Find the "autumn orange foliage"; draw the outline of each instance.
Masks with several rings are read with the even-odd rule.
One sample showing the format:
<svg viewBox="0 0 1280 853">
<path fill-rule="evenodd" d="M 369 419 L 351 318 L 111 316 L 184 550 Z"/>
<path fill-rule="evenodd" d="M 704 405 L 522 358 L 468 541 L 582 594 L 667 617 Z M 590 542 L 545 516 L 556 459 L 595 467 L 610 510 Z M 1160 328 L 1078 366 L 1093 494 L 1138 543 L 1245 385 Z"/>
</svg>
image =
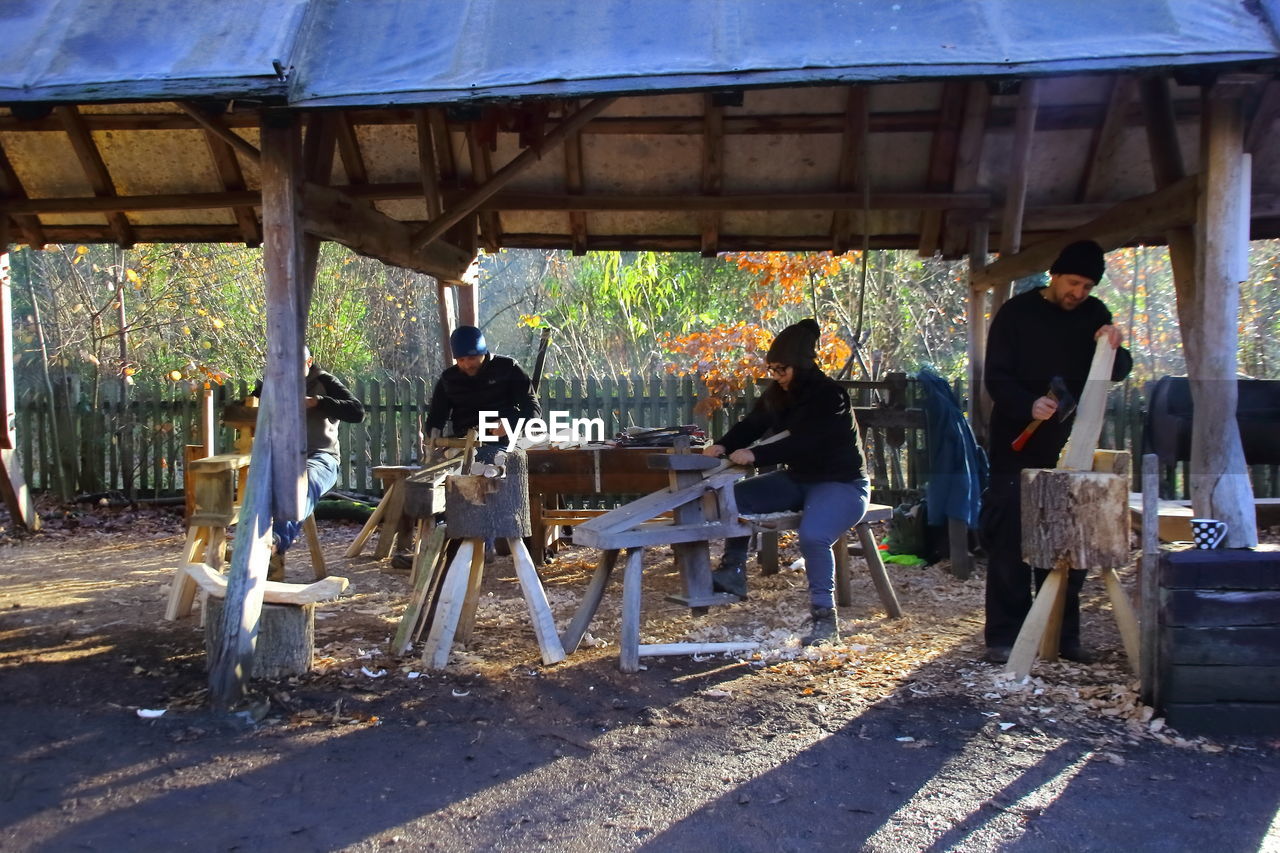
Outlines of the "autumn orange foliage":
<svg viewBox="0 0 1280 853">
<path fill-rule="evenodd" d="M 727 253 L 721 257 L 758 278 L 749 300 L 759 319 L 754 323 L 721 324 L 683 336 L 662 335 L 659 342 L 665 350 L 685 358 L 667 363 L 667 372 L 679 375 L 697 375 L 707 391 L 694 410 L 707 417 L 741 394 L 748 383 L 767 376 L 764 355 L 779 329 L 771 331 L 766 325 L 775 325 L 783 307 L 803 304 L 822 280 L 838 272 L 851 259 L 826 253 L 804 253 L 762 252 L 758 253 Z M 838 371 L 852 354 L 848 344 L 832 335 L 825 333 L 819 345 L 819 364 L 827 371 Z"/>
</svg>

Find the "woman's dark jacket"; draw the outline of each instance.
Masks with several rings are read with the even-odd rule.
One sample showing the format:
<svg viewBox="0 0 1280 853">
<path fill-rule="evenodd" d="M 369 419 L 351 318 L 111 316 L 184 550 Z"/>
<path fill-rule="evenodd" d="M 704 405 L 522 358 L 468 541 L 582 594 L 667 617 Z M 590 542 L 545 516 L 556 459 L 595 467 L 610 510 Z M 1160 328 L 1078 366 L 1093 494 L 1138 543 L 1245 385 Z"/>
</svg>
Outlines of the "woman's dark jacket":
<svg viewBox="0 0 1280 853">
<path fill-rule="evenodd" d="M 789 390 L 784 391 L 776 382 L 769 386 L 750 412 L 718 442 L 729 453 L 749 445 L 766 434 L 787 431 L 791 434 L 785 439 L 751 449 L 759 466 L 784 464 L 797 482 L 850 481 L 864 478 L 863 459 L 856 425 L 847 393 L 840 385 L 816 368 L 797 370 Z"/>
</svg>

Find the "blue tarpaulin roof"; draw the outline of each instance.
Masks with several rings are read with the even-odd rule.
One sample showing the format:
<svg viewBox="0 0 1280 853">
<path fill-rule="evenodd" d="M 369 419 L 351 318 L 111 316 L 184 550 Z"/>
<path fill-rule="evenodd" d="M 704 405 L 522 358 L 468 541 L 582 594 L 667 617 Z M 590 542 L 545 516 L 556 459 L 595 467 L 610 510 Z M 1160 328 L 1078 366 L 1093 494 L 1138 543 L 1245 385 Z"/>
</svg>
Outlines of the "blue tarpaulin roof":
<svg viewBox="0 0 1280 853">
<path fill-rule="evenodd" d="M 946 0 L 396 0 L 6 0 L 0 8 L 0 101 L 110 101 L 212 96 L 281 100 L 300 107 L 441 103 L 479 98 L 558 97 L 624 92 L 995 75 L 1019 75 L 1240 63 L 1280 59 L 1280 0 Z"/>
</svg>

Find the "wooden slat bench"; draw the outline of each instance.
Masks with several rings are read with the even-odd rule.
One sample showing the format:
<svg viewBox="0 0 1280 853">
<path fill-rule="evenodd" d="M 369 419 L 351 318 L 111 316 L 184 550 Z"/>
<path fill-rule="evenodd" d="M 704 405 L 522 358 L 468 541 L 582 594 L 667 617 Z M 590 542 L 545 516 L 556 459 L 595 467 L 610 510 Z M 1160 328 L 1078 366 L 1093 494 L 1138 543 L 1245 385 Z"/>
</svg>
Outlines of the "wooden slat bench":
<svg viewBox="0 0 1280 853">
<path fill-rule="evenodd" d="M 886 505 L 870 504 L 862 520 L 853 528 L 859 540 L 860 554 L 865 560 L 877 592 L 890 618 L 901 618 L 901 609 L 889 579 L 870 524 L 889 520 L 892 516 L 892 508 Z M 833 549 L 836 561 L 836 598 L 838 606 L 849 606 L 852 601 L 852 575 L 849 560 L 851 552 L 847 532 L 839 537 Z M 802 517 L 801 511 L 780 513 L 740 515 L 741 519 L 762 532 L 771 533 L 798 528 Z"/>
</svg>

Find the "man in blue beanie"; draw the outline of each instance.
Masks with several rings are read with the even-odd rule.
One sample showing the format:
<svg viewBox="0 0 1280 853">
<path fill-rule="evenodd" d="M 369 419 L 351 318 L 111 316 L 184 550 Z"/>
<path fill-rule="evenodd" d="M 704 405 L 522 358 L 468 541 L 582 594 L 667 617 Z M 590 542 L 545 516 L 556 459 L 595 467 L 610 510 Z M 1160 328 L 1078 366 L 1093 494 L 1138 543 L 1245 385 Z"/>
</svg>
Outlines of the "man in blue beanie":
<svg viewBox="0 0 1280 853">
<path fill-rule="evenodd" d="M 512 421 L 540 416 L 541 410 L 530 378 L 512 358 L 491 353 L 481 330 L 473 326 L 459 326 L 450 334 L 450 345 L 455 364 L 443 371 L 434 387 L 424 428 L 431 437 L 443 435 L 446 426 L 451 426 L 452 435 L 461 436 L 478 425 L 480 411 L 497 412 L 497 417 Z M 507 448 L 507 438 L 504 434 L 499 441 L 482 443 L 477 451 L 477 460 L 490 461 L 496 453 Z"/>
</svg>

